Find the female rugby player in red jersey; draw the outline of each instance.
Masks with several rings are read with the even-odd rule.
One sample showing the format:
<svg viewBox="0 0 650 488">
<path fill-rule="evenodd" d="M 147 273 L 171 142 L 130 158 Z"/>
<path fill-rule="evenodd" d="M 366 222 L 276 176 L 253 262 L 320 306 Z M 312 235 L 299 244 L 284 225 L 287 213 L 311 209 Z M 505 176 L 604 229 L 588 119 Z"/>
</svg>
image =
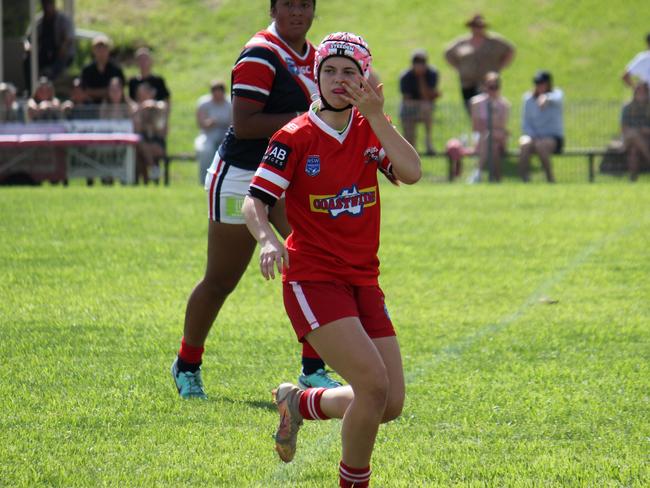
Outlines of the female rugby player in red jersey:
<svg viewBox="0 0 650 488">
<path fill-rule="evenodd" d="M 342 418 L 342 458 L 339 468 L 340 487 L 369 486 L 370 460 L 379 424 L 395 418 L 401 413 L 405 392 L 400 349 L 378 285 L 380 205 L 377 171 L 382 171 L 390 180 L 413 184 L 421 177 L 420 159 L 416 151 L 395 129 L 383 113 L 384 100 L 381 85 L 375 92 L 368 81 L 371 57 L 365 40 L 351 33 L 335 33 L 325 38 L 317 50 L 314 70 L 321 98 L 306 113 L 291 121 L 273 136 L 252 181 L 243 211 L 249 229 L 261 245 L 260 264 L 262 274 L 267 279 L 275 277 L 274 267 L 282 272 L 285 308 L 299 340 L 309 342 L 325 361 L 350 384 L 333 389 L 313 388 L 302 391 L 290 383 L 282 383 L 274 393 L 281 419 L 276 435 L 276 449 L 283 461 L 290 462 L 295 454 L 297 433 L 303 421 Z M 269 210 L 285 192 L 287 217 L 293 230 L 284 246 L 276 237 L 269 224 Z"/>
<path fill-rule="evenodd" d="M 316 0 L 271 0 L 272 24 L 249 40 L 232 70 L 233 121 L 206 177 L 209 207 L 208 248 L 205 275 L 192 291 L 187 304 L 183 337 L 178 355 L 172 366 L 172 374 L 180 396 L 184 398 L 206 398 L 200 370 L 205 342 L 211 327 L 228 295 L 233 291 L 247 267 L 255 248 L 255 241 L 247 230 L 240 209 L 252 177 L 261 160 L 271 135 L 298 114 L 306 111 L 316 90 L 313 74 L 314 46 L 305 38 L 314 18 Z M 303 348 L 303 370 L 298 382 L 304 387 L 317 386 L 333 387 L 341 385 L 328 377 L 323 362 L 308 343 Z M 285 237 L 290 233 L 282 201 L 271 213 L 270 219 L 280 234 Z"/>
</svg>

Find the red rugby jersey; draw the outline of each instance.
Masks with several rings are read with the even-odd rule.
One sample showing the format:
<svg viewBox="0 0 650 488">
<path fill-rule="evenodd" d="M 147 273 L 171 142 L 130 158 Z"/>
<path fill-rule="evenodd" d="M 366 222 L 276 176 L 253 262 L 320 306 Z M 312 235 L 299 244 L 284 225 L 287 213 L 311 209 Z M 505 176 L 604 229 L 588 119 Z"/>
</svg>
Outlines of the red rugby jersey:
<svg viewBox="0 0 650 488">
<path fill-rule="evenodd" d="M 283 281 L 326 280 L 338 280 L 356 285 L 377 285 L 379 260 L 377 256 L 380 228 L 380 201 L 377 170 L 390 174 L 391 165 L 369 123 L 357 110 L 353 108 L 350 122 L 343 133 L 333 130 L 311 110 L 288 123 L 273 136 L 250 186 L 249 193 L 272 206 L 286 191 L 287 216 L 293 231 L 287 240 L 290 267 L 283 270 Z"/>
</svg>

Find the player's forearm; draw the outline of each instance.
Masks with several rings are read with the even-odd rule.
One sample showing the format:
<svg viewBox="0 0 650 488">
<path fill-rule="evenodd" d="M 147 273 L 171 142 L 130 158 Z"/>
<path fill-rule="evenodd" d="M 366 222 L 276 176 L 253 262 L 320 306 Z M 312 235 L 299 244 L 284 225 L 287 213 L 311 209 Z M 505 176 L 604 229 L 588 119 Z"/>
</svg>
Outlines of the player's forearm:
<svg viewBox="0 0 650 488">
<path fill-rule="evenodd" d="M 268 242 L 277 241 L 277 238 L 272 228 L 268 219 L 268 214 L 266 204 L 260 200 L 250 196 L 245 196 L 244 203 L 242 209 L 242 214 L 244 215 L 247 227 L 249 231 L 259 244 L 263 245 Z"/>
<path fill-rule="evenodd" d="M 407 184 L 412 184 L 418 181 L 421 176 L 421 164 L 419 156 L 417 152 L 402 136 L 382 114 L 374 117 L 369 117 L 368 120 L 373 130 L 381 143 L 383 148 L 393 167 L 393 171 L 397 179 Z"/>
</svg>

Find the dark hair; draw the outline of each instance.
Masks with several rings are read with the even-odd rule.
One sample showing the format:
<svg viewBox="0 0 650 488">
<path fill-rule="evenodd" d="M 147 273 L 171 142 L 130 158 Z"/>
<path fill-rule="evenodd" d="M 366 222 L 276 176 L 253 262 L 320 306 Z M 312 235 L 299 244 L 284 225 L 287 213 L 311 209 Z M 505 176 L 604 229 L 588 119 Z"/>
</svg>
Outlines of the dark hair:
<svg viewBox="0 0 650 488">
<path fill-rule="evenodd" d="M 413 51 L 411 59 L 412 63 L 417 63 L 415 62 L 423 63 L 427 64 L 427 52 L 422 49 L 415 49 L 417 50 Z"/>
<path fill-rule="evenodd" d="M 271 0 L 270 4 L 270 8 L 274 8 L 276 6 L 277 0 Z M 316 0 L 312 0 L 313 2 L 313 6 L 315 9 L 316 5 Z"/>
<path fill-rule="evenodd" d="M 533 83 L 536 85 L 543 83 L 548 83 L 548 91 L 552 91 L 553 79 L 552 75 L 549 71 L 545 70 L 538 70 L 533 79 Z"/>
</svg>

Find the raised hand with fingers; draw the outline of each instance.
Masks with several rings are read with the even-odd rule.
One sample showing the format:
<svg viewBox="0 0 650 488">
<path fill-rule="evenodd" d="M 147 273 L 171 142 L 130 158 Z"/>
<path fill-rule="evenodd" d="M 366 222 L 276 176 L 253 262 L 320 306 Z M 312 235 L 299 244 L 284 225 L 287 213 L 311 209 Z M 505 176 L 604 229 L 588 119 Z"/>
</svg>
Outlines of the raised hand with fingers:
<svg viewBox="0 0 650 488">
<path fill-rule="evenodd" d="M 351 83 L 346 80 L 341 82 L 348 94 L 342 96 L 344 99 L 357 108 L 364 117 L 369 118 L 375 116 L 379 116 L 383 117 L 384 98 L 383 93 L 383 84 L 379 84 L 375 90 L 364 76 L 357 75 L 355 83 Z"/>
</svg>

